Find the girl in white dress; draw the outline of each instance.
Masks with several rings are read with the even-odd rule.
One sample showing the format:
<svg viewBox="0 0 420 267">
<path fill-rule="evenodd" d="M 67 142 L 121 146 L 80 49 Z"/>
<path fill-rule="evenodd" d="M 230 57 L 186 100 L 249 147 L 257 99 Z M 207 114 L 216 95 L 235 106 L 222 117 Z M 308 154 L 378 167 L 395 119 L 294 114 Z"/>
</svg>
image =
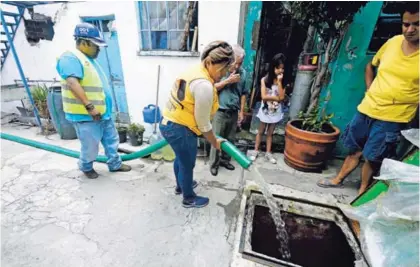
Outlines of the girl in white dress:
<svg viewBox="0 0 420 267">
<path fill-rule="evenodd" d="M 261 142 L 261 138 L 267 127 L 266 146 L 266 151 L 265 156 L 267 160 L 274 164 L 277 162 L 271 153 L 273 133 L 276 125 L 278 123 L 283 119 L 282 104 L 285 95 L 285 91 L 282 84 L 284 69 L 284 64 L 285 58 L 283 54 L 276 54 L 270 62 L 268 73 L 261 81 L 261 95 L 262 101 L 261 106 L 257 115 L 260 121 L 258 133 L 256 137 L 255 150 L 250 153 L 250 159 L 254 161 L 259 156 L 259 147 Z"/>
</svg>

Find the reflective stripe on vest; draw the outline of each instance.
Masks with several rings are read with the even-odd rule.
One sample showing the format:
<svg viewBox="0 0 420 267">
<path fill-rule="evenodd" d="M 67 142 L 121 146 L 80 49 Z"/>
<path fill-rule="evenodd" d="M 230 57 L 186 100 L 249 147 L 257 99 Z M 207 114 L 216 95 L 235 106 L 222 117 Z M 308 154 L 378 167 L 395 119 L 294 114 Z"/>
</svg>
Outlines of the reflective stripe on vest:
<svg viewBox="0 0 420 267">
<path fill-rule="evenodd" d="M 106 112 L 105 96 L 101 79 L 98 72 L 95 67 L 83 53 L 76 49 L 75 50 L 69 51 L 78 58 L 83 67 L 84 76 L 82 80 L 79 80 L 80 85 L 82 86 L 89 101 L 95 106 L 96 110 L 102 114 Z M 84 105 L 79 99 L 75 97 L 73 93 L 68 87 L 66 80 L 62 79 L 61 81 L 62 91 L 63 108 L 65 113 L 74 114 L 78 114 L 89 115 Z M 101 67 L 98 65 L 99 69 Z"/>
<path fill-rule="evenodd" d="M 175 82 L 172 88 L 170 95 L 163 113 L 164 118 L 170 121 L 186 126 L 198 135 L 202 134 L 197 126 L 194 115 L 194 110 L 195 102 L 190 90 L 190 85 L 192 81 L 199 79 L 205 79 L 214 84 L 207 71 L 201 64 L 194 67 L 179 77 Z M 219 107 L 217 90 L 213 85 L 213 103 L 210 116 L 212 117 L 217 111 Z"/>
</svg>

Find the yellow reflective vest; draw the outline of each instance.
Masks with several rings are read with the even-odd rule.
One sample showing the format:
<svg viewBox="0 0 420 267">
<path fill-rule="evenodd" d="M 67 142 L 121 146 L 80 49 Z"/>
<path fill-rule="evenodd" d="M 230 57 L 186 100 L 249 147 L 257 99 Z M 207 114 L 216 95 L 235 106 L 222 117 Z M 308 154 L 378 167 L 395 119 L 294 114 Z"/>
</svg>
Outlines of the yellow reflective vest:
<svg viewBox="0 0 420 267">
<path fill-rule="evenodd" d="M 103 88 L 102 82 L 100 78 L 99 74 L 95 68 L 86 56 L 80 51 L 76 49 L 69 51 L 77 57 L 81 63 L 83 67 L 83 71 L 84 75 L 83 79 L 78 81 L 83 88 L 89 101 L 95 106 L 96 110 L 102 114 L 106 112 L 105 94 Z M 65 113 L 76 114 L 80 114 L 87 115 L 89 114 L 83 104 L 79 99 L 75 97 L 73 93 L 67 85 L 67 80 L 61 79 L 62 94 L 63 108 Z"/>
<path fill-rule="evenodd" d="M 208 72 L 202 64 L 199 65 L 192 68 L 180 76 L 175 82 L 172 88 L 170 98 L 163 112 L 163 117 L 168 120 L 185 126 L 192 130 L 195 134 L 199 135 L 203 134 L 199 130 L 195 121 L 194 112 L 195 101 L 190 90 L 190 85 L 192 81 L 199 79 L 205 79 L 214 84 Z M 213 86 L 213 103 L 211 113 L 212 117 L 217 111 L 219 107 L 217 89 Z"/>
</svg>

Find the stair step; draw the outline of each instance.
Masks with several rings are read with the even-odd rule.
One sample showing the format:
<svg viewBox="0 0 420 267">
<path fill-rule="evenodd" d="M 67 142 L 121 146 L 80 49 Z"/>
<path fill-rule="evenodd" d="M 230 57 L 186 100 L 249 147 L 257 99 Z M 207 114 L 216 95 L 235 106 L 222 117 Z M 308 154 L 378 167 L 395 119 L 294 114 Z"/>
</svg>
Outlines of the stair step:
<svg viewBox="0 0 420 267">
<path fill-rule="evenodd" d="M 16 23 L 10 22 L 6 22 L 6 25 L 9 26 L 16 26 Z"/>
<path fill-rule="evenodd" d="M 16 17 L 20 16 L 20 14 L 6 11 L 2 11 L 3 15 L 6 16 Z"/>
</svg>

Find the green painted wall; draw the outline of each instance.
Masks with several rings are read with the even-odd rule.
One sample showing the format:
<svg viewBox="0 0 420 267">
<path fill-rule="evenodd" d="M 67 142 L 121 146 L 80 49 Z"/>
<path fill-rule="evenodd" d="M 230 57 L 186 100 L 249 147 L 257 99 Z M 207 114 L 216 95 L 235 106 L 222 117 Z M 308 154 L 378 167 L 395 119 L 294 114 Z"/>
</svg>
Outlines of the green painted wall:
<svg viewBox="0 0 420 267">
<path fill-rule="evenodd" d="M 366 64 L 372 59 L 373 55 L 366 54 L 378 18 L 383 4 L 382 0 L 376 2 L 369 2 L 360 13 L 356 14 L 353 22 L 350 26 L 348 31 L 343 41 L 336 61 L 331 64 L 332 70 L 331 80 L 328 86 L 322 90 L 320 100 L 324 99 L 329 93 L 330 99 L 326 105 L 326 113 L 334 113 L 333 123 L 343 132 L 346 126 L 351 120 L 357 109 L 357 107 L 363 98 L 366 89 L 364 75 Z M 346 156 L 347 151 L 339 140 L 334 154 L 340 157 Z M 326 103 L 321 103 L 322 106 Z"/>
<path fill-rule="evenodd" d="M 250 88 L 252 91 L 252 84 L 257 52 L 256 50 L 252 48 L 253 44 L 253 31 L 254 23 L 257 23 L 258 26 L 261 18 L 262 1 L 251 1 L 246 4 L 248 4 L 246 14 L 244 29 L 244 36 L 243 47 L 246 54 L 244 59 L 243 66 L 247 73 L 246 88 Z M 259 31 L 259 27 L 257 31 L 257 35 Z"/>
</svg>

